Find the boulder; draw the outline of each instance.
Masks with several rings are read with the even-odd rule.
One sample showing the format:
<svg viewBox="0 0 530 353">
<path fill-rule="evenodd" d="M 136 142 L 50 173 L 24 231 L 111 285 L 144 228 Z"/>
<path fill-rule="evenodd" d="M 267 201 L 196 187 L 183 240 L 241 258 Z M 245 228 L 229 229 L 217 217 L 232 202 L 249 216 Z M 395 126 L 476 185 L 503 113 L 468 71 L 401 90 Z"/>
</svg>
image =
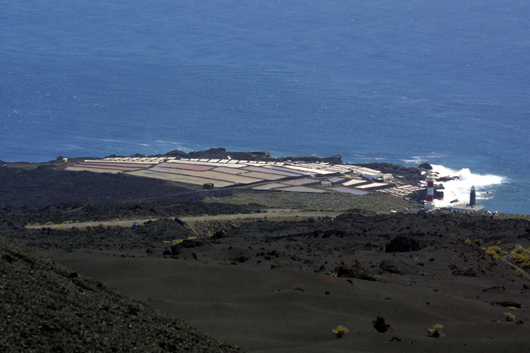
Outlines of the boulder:
<svg viewBox="0 0 530 353">
<path fill-rule="evenodd" d="M 380 333 L 392 332 L 393 330 L 390 324 L 388 324 L 385 318 L 380 316 L 379 316 L 374 320 L 372 321 L 373 323 L 374 328 Z"/>
<path fill-rule="evenodd" d="M 403 274 L 403 273 L 395 263 L 394 261 L 390 260 L 385 260 L 381 262 L 379 268 L 384 272 L 386 272 L 396 274 Z"/>
<path fill-rule="evenodd" d="M 373 274 L 365 269 L 357 265 L 353 265 L 347 264 L 343 262 L 342 264 L 335 268 L 335 272 L 337 273 L 337 277 L 341 277 L 354 278 L 371 281 L 377 281 Z"/>
<path fill-rule="evenodd" d="M 398 235 L 387 243 L 385 248 L 385 252 L 389 253 L 390 252 L 405 252 L 416 251 L 420 249 L 419 242 L 410 236 Z"/>
</svg>

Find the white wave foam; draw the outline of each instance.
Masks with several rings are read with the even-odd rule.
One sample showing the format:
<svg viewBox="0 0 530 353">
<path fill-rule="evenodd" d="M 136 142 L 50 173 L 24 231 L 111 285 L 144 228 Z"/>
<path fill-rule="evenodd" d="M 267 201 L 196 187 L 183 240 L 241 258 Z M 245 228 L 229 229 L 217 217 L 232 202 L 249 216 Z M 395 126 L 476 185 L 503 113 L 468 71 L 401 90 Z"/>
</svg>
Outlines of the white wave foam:
<svg viewBox="0 0 530 353">
<path fill-rule="evenodd" d="M 430 154 L 432 155 L 418 156 L 413 156 L 408 159 L 402 159 L 403 162 L 407 164 L 420 164 L 426 162 L 435 158 L 439 158 L 443 156 L 442 155 L 438 155 L 434 153 Z"/>
<path fill-rule="evenodd" d="M 437 177 L 457 177 L 459 179 L 442 182 L 444 186 L 444 200 L 436 200 L 436 205 L 440 207 L 469 202 L 469 195 L 471 187 L 474 186 L 476 190 L 476 196 L 477 200 L 488 200 L 493 198 L 494 191 L 493 186 L 508 182 L 505 177 L 491 174 L 482 175 L 472 173 L 469 168 L 463 168 L 459 170 L 452 169 L 441 165 L 432 165 L 433 172 L 437 174 Z M 459 202 L 450 203 L 455 200 Z"/>
<path fill-rule="evenodd" d="M 122 140 L 110 139 L 98 139 L 99 141 L 111 143 L 124 144 L 130 145 L 145 146 L 149 146 L 149 144 L 135 142 L 133 141 Z"/>
<path fill-rule="evenodd" d="M 163 144 L 178 145 L 182 145 L 180 144 L 182 143 L 178 142 L 171 141 L 159 140 L 154 141 L 157 143 Z"/>
</svg>

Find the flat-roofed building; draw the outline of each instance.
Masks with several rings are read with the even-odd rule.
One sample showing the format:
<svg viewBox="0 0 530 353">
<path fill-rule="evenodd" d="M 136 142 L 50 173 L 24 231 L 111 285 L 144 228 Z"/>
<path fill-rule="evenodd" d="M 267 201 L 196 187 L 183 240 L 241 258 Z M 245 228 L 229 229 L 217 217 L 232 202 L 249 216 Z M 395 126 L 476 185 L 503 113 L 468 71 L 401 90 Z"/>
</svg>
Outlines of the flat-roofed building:
<svg viewBox="0 0 530 353">
<path fill-rule="evenodd" d="M 459 205 L 457 205 L 452 207 L 451 212 L 454 213 L 467 213 L 465 214 L 476 213 L 482 214 L 486 211 L 485 210 L 484 206 L 480 206 L 474 205 L 476 206 L 471 206 L 463 204 Z"/>
</svg>

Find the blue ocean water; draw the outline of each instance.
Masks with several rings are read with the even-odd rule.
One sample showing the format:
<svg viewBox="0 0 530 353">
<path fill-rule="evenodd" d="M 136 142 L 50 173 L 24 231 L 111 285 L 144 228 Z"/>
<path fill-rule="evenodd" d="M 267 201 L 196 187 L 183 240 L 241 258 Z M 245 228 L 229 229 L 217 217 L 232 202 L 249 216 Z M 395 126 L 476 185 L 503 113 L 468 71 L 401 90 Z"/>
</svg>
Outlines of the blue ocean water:
<svg viewBox="0 0 530 353">
<path fill-rule="evenodd" d="M 460 174 L 463 183 L 452 187 L 451 196 L 465 197 L 469 186 L 476 184 L 481 205 L 500 212 L 530 214 L 530 165 L 529 161 L 530 105 L 530 1 L 448 0 L 443 2 L 374 0 L 370 1 L 344 0 L 316 1 L 227 0 L 179 1 L 98 0 L 87 2 L 56 0 L 0 1 L 0 129 L 0 160 L 41 162 L 63 155 L 72 157 L 163 153 L 175 149 L 190 151 L 224 146 L 229 150 L 268 150 L 275 156 L 340 154 L 349 163 L 381 161 L 412 165 L 427 161 L 447 173 Z"/>
</svg>

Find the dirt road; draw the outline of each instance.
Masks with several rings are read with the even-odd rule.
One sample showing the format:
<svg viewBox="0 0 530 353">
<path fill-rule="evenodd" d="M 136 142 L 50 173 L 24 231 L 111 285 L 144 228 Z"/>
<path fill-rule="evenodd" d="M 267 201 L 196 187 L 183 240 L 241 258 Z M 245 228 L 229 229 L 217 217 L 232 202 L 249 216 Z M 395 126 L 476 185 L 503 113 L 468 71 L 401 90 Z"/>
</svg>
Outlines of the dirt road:
<svg viewBox="0 0 530 353">
<path fill-rule="evenodd" d="M 222 220 L 245 219 L 255 219 L 293 217 L 309 218 L 312 217 L 330 217 L 334 218 L 342 213 L 338 212 L 302 211 L 300 210 L 280 209 L 269 209 L 259 213 L 245 214 L 211 215 L 197 216 L 177 217 L 182 221 L 191 226 L 197 222 L 201 221 Z M 61 228 L 59 227 L 66 228 L 78 227 L 82 228 L 91 226 L 96 227 L 100 225 L 112 226 L 131 227 L 138 221 L 138 226 L 146 222 L 158 220 L 153 218 L 151 219 L 144 219 L 124 220 L 114 221 L 114 220 L 95 222 L 81 222 L 58 224 L 51 224 L 26 226 L 26 228 L 31 229 L 52 228 L 50 229 Z"/>
</svg>

